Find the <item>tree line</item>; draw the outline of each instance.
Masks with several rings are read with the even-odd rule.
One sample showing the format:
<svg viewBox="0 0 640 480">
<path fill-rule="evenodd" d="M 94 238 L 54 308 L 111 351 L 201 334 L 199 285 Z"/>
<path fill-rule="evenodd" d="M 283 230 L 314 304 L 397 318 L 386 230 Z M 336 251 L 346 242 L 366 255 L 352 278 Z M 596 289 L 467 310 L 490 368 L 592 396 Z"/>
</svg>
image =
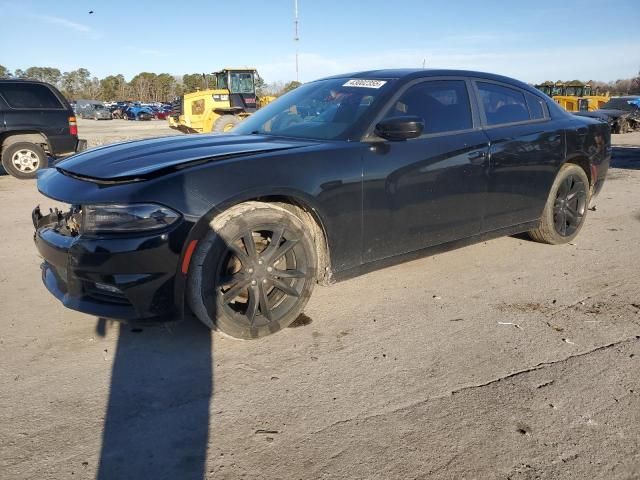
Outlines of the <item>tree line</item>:
<svg viewBox="0 0 640 480">
<path fill-rule="evenodd" d="M 30 67 L 24 70 L 18 68 L 12 72 L 0 64 L 0 78 L 25 78 L 47 82 L 56 86 L 69 100 L 90 99 L 107 101 L 134 100 L 145 102 L 167 102 L 178 96 L 188 93 L 215 87 L 216 81 L 214 75 L 195 73 L 176 76 L 168 73 L 159 73 L 141 72 L 127 82 L 122 74 L 110 75 L 100 79 L 93 75 L 85 68 L 64 72 L 52 67 Z M 640 71 L 637 77 L 607 82 L 594 81 L 591 87 L 599 87 L 600 91 L 608 91 L 612 94 L 620 95 L 631 94 L 640 94 Z M 297 87 L 301 84 L 295 81 L 266 83 L 263 78 L 257 77 L 256 88 L 259 96 L 271 95 L 278 96 Z"/>
<path fill-rule="evenodd" d="M 62 73 L 58 68 L 48 67 L 30 67 L 24 70 L 16 68 L 13 72 L 0 64 L 0 78 L 12 78 L 31 79 L 49 83 L 57 87 L 68 100 L 87 99 L 107 101 L 121 101 L 133 100 L 145 102 L 167 102 L 184 94 L 215 87 L 215 76 L 196 73 L 180 75 L 176 76 L 168 73 L 160 73 L 142 72 L 136 75 L 128 82 L 122 74 L 107 76 L 101 79 L 92 75 L 89 70 L 82 68 Z M 299 86 L 299 82 L 275 82 L 271 84 L 266 83 L 262 78 L 258 77 L 256 83 L 258 95 L 270 95 L 277 96 Z"/>
</svg>

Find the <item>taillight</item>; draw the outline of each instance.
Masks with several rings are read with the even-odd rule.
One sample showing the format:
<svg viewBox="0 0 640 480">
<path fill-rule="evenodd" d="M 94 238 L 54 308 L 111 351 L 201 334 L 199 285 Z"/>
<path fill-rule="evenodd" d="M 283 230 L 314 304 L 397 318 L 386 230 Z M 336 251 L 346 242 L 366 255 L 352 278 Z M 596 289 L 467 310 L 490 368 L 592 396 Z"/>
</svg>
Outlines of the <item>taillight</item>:
<svg viewBox="0 0 640 480">
<path fill-rule="evenodd" d="M 71 116 L 73 117 L 69 117 L 68 122 L 69 120 L 69 126 L 70 134 L 74 136 L 78 136 L 78 130 L 76 122 L 76 117 Z"/>
</svg>

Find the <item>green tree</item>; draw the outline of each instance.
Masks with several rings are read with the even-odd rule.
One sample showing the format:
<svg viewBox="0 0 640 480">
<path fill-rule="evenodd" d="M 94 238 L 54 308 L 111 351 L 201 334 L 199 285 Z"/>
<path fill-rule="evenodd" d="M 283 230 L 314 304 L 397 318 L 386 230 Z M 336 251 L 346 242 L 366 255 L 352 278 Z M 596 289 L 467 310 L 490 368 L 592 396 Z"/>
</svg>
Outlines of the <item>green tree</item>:
<svg viewBox="0 0 640 480">
<path fill-rule="evenodd" d="M 208 74 L 204 74 L 194 73 L 192 74 L 187 74 L 183 75 L 182 81 L 184 93 L 189 93 L 210 88 L 216 88 L 216 80 L 214 75 Z"/>
<path fill-rule="evenodd" d="M 2 65 L 0 65 L 0 78 L 9 77 L 11 77 L 11 73 L 7 68 Z"/>
<path fill-rule="evenodd" d="M 130 94 L 130 87 L 126 80 L 122 74 L 116 75 L 118 88 L 117 89 L 117 99 L 122 100 L 128 98 Z"/>
<path fill-rule="evenodd" d="M 59 86 L 62 79 L 62 75 L 59 69 L 51 67 L 30 67 L 24 72 L 24 76 L 27 78 L 45 82 L 49 83 L 55 86 Z"/>
<path fill-rule="evenodd" d="M 189 93 L 197 91 L 203 89 L 203 80 L 201 74 L 193 73 L 195 74 L 187 74 L 183 75 L 182 81 L 183 85 L 184 93 Z"/>
<path fill-rule="evenodd" d="M 167 73 L 161 73 L 156 77 L 152 87 L 153 101 L 168 101 L 172 99 L 176 94 L 176 82 L 175 78 L 171 75 Z"/>
<path fill-rule="evenodd" d="M 283 89 L 283 93 L 286 93 L 295 89 L 302 85 L 301 82 L 296 81 L 292 81 L 285 84 L 285 85 Z"/>
<path fill-rule="evenodd" d="M 86 96 L 90 99 L 99 99 L 101 92 L 101 88 L 100 81 L 97 77 L 93 77 L 87 85 Z"/>
<path fill-rule="evenodd" d="M 120 81 L 124 82 L 124 78 L 120 75 L 110 75 L 100 80 L 100 96 L 102 100 L 107 101 L 112 101 L 117 99 L 121 88 Z"/>
<path fill-rule="evenodd" d="M 637 76 L 636 77 L 632 79 L 631 92 L 631 93 L 636 94 L 640 94 L 640 71 L 639 71 Z"/>
<path fill-rule="evenodd" d="M 141 72 L 132 78 L 130 83 L 133 93 L 137 100 L 148 101 L 152 99 L 152 88 L 157 77 L 156 73 L 145 72 Z"/>
<path fill-rule="evenodd" d="M 61 86 L 67 98 L 76 99 L 88 96 L 91 84 L 91 74 L 86 68 L 81 68 L 68 72 L 64 72 L 62 75 Z"/>
<path fill-rule="evenodd" d="M 255 78 L 255 87 L 257 96 L 260 97 L 267 95 L 268 95 L 267 90 L 267 85 L 263 78 L 261 77 L 256 73 Z"/>
</svg>

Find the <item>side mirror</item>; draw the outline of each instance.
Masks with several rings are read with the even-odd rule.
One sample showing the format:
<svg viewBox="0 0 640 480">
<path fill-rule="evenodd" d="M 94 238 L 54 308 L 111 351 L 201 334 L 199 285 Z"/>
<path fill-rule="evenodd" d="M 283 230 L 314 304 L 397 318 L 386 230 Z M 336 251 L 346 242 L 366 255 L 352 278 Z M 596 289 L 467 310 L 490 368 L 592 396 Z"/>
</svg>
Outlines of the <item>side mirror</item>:
<svg viewBox="0 0 640 480">
<path fill-rule="evenodd" d="M 391 141 L 401 141 L 421 136 L 424 129 L 424 122 L 422 118 L 417 116 L 398 116 L 385 119 L 376 125 L 375 130 L 376 135 Z"/>
</svg>

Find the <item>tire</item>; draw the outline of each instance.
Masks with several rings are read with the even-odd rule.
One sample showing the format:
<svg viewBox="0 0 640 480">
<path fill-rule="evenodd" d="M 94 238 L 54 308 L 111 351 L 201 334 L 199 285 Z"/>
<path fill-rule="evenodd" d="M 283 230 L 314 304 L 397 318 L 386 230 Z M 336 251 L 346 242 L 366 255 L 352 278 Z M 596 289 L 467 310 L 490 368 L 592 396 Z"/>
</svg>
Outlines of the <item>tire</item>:
<svg viewBox="0 0 640 480">
<path fill-rule="evenodd" d="M 227 114 L 228 115 L 223 115 L 218 118 L 214 123 L 213 127 L 213 131 L 219 133 L 226 133 L 232 129 L 236 125 L 241 122 L 241 118 L 235 115 Z"/>
<path fill-rule="evenodd" d="M 256 339 L 276 332 L 288 326 L 301 314 L 310 296 L 316 281 L 316 256 L 311 231 L 304 222 L 292 213 L 278 206 L 256 202 L 248 202 L 233 207 L 215 218 L 210 224 L 210 230 L 199 243 L 191 260 L 187 285 L 187 301 L 195 316 L 211 329 L 216 329 L 229 336 L 240 339 Z"/>
<path fill-rule="evenodd" d="M 590 187 L 588 178 L 585 172 L 580 166 L 573 164 L 565 164 L 561 168 L 552 186 L 543 212 L 540 221 L 539 227 L 528 232 L 529 236 L 536 241 L 551 244 L 562 244 L 570 242 L 577 236 L 583 225 L 587 214 L 590 197 Z"/>
<path fill-rule="evenodd" d="M 2 155 L 2 165 L 7 173 L 17 178 L 24 179 L 35 178 L 38 171 L 47 166 L 47 156 L 43 149 L 39 145 L 27 142 L 19 142 L 10 145 L 3 150 Z"/>
</svg>

